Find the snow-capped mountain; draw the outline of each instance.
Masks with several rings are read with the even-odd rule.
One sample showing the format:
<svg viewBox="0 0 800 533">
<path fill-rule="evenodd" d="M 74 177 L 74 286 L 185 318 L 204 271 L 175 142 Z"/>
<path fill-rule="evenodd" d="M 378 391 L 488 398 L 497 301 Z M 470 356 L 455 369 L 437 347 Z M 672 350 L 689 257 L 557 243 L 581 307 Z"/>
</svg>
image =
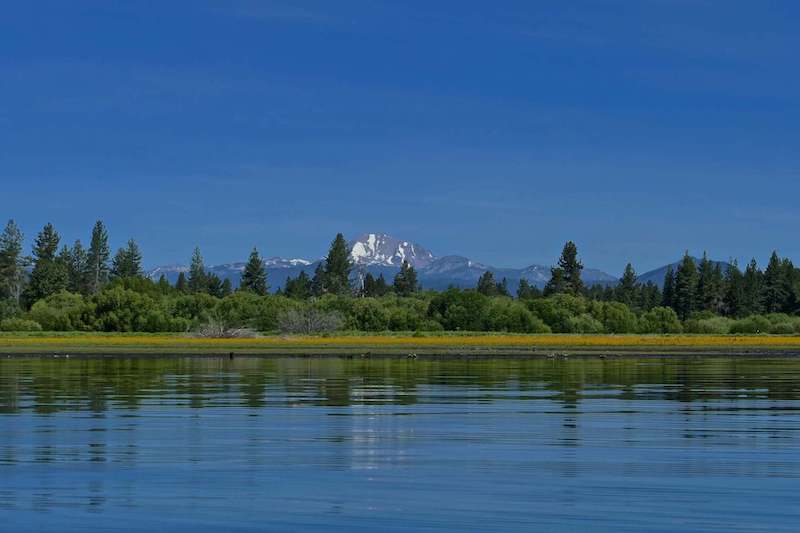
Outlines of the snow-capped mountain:
<svg viewBox="0 0 800 533">
<path fill-rule="evenodd" d="M 351 252 L 350 257 L 354 265 L 354 278 L 369 271 L 375 276 L 383 275 L 390 283 L 405 259 L 417 270 L 419 280 L 424 288 L 440 290 L 451 286 L 465 288 L 475 287 L 480 276 L 487 271 L 491 271 L 498 282 L 506 277 L 509 288 L 514 292 L 521 279 L 527 279 L 533 286 L 543 287 L 550 278 L 550 266 L 534 264 L 521 269 L 499 268 L 472 260 L 464 256 L 452 255 L 437 257 L 421 245 L 380 233 L 366 233 L 350 242 Z M 269 285 L 273 291 L 283 287 L 288 277 L 297 277 L 302 271 L 311 277 L 320 262 L 300 258 L 290 259 L 272 257 L 264 261 Z M 238 287 L 245 262 L 235 262 L 208 267 L 208 271 L 224 279 L 229 279 L 234 287 Z M 157 281 L 162 274 L 174 285 L 181 272 L 188 273 L 188 266 L 172 265 L 155 268 L 147 273 L 150 278 Z M 617 281 L 615 277 L 599 270 L 586 268 L 583 272 L 582 278 L 586 284 L 614 285 Z"/>
<path fill-rule="evenodd" d="M 302 266 L 309 266 L 314 262 L 304 259 L 298 258 L 290 259 L 286 259 L 282 258 L 275 256 L 277 257 L 272 257 L 264 261 L 265 267 L 270 268 L 290 268 Z"/>
<path fill-rule="evenodd" d="M 404 261 L 408 261 L 410 265 L 417 269 L 422 269 L 432 262 L 435 258 L 432 253 L 420 245 L 394 238 L 384 233 L 368 233 L 360 236 L 349 243 L 351 250 L 350 256 L 354 265 L 376 265 L 400 267 Z"/>
</svg>

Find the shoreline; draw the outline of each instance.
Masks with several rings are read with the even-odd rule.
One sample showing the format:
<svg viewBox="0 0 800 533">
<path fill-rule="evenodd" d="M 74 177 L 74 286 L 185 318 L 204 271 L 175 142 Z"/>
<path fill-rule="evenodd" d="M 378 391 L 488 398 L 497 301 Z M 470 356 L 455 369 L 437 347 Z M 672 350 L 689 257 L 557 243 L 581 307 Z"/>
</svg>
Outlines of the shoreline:
<svg viewBox="0 0 800 533">
<path fill-rule="evenodd" d="M 743 357 L 800 357 L 800 336 L 630 335 L 527 335 L 468 334 L 415 336 L 410 334 L 314 336 L 269 336 L 233 339 L 208 339 L 182 335 L 63 333 L 9 334 L 0 334 L 0 358 L 21 357 L 84 357 L 145 356 L 180 357 L 193 356 L 224 357 L 232 355 L 243 357 L 326 357 L 365 358 L 431 358 L 502 357 L 562 359 L 569 357 L 711 357 L 720 356 Z"/>
</svg>

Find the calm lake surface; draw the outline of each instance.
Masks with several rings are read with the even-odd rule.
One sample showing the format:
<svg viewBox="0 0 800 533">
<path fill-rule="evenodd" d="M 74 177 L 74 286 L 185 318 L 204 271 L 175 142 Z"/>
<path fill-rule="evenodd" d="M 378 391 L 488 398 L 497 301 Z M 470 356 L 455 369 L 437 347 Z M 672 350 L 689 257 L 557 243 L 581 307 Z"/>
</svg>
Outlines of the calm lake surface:
<svg viewBox="0 0 800 533">
<path fill-rule="evenodd" d="M 340 531 L 472 530 L 565 531 L 797 531 L 800 526 L 800 360 L 711 358 L 572 360 L 417 360 L 192 358 L 150 359 L 29 359 L 0 359 L 0 530 L 5 531 L 265 531 L 335 530 Z"/>
</svg>

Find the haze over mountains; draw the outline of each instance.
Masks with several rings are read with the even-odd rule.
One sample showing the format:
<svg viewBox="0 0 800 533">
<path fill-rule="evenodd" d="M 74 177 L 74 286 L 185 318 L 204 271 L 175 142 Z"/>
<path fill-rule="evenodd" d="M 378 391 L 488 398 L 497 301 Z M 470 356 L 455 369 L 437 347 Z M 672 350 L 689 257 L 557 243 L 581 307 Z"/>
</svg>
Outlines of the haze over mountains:
<svg viewBox="0 0 800 533">
<path fill-rule="evenodd" d="M 521 268 L 503 268 L 478 262 L 459 255 L 447 255 L 439 257 L 421 245 L 407 240 L 398 239 L 384 233 L 365 233 L 350 241 L 351 259 L 354 265 L 354 277 L 369 272 L 376 276 L 383 274 L 390 284 L 405 259 L 417 270 L 419 280 L 423 288 L 441 290 L 451 286 L 463 288 L 473 288 L 484 271 L 491 271 L 499 282 L 505 277 L 513 294 L 522 278 L 542 289 L 550 278 L 550 265 L 534 264 Z M 296 277 L 304 270 L 310 277 L 322 259 L 286 258 L 272 257 L 264 261 L 271 290 L 275 291 L 284 286 L 288 277 Z M 234 287 L 238 286 L 246 262 L 235 262 L 208 267 L 209 271 L 223 279 L 229 279 Z M 617 277 L 597 269 L 585 268 L 582 277 L 586 285 L 615 285 L 618 281 Z M 156 280 L 163 274 L 173 285 L 181 272 L 189 272 L 186 265 L 168 265 L 155 268 L 147 272 L 150 278 Z M 667 266 L 639 276 L 642 283 L 651 281 L 661 286 Z"/>
</svg>

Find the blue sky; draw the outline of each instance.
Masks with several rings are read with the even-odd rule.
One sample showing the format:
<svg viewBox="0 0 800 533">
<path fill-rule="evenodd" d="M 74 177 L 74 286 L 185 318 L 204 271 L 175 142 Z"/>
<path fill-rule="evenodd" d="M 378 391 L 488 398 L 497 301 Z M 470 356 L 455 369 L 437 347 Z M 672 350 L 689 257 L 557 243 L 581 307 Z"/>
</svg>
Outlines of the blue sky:
<svg viewBox="0 0 800 533">
<path fill-rule="evenodd" d="M 51 220 L 67 240 L 86 239 L 95 218 L 105 219 L 116 247 L 132 236 L 140 242 L 148 265 L 187 261 L 196 244 L 211 263 L 243 259 L 254 244 L 267 256 L 320 256 L 337 230 L 349 235 L 382 230 L 421 243 L 438 254 L 457 253 L 502 267 L 554 262 L 565 240 L 576 240 L 585 264 L 618 274 L 630 259 L 640 272 L 676 259 L 686 249 L 718 258 L 765 259 L 773 248 L 800 261 L 798 194 L 800 190 L 800 63 L 799 5 L 795 2 L 724 2 L 673 0 L 537 2 L 531 1 L 223 1 L 159 2 L 133 1 L 16 2 L 4 7 L 0 31 L 0 217 L 17 219 L 31 240 L 42 224 Z"/>
</svg>

